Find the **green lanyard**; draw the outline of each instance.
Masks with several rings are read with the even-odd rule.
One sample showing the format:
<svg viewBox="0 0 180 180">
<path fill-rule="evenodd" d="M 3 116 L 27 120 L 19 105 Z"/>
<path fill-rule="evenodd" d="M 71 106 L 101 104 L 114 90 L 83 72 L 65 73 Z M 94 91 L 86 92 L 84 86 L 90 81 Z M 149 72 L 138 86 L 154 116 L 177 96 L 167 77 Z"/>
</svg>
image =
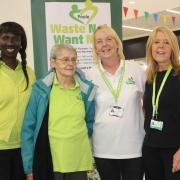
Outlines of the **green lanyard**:
<svg viewBox="0 0 180 180">
<path fill-rule="evenodd" d="M 121 91 L 122 87 L 123 78 L 125 70 L 125 63 L 123 60 L 123 66 L 120 74 L 119 77 L 117 89 L 113 89 L 113 88 L 110 82 L 100 67 L 99 63 L 98 66 L 98 67 L 102 77 L 106 85 L 109 89 L 111 93 L 114 97 L 116 102 L 117 102 L 120 96 Z"/>
<path fill-rule="evenodd" d="M 153 90 L 152 101 L 153 113 L 152 118 L 155 118 L 155 115 L 157 119 L 158 110 L 159 100 L 159 98 L 163 88 L 170 73 L 172 69 L 172 66 L 170 65 L 167 70 L 164 77 L 159 89 L 157 95 L 156 99 L 155 100 L 156 87 L 155 89 L 156 85 L 156 79 L 157 73 L 155 76 L 153 82 Z"/>
</svg>

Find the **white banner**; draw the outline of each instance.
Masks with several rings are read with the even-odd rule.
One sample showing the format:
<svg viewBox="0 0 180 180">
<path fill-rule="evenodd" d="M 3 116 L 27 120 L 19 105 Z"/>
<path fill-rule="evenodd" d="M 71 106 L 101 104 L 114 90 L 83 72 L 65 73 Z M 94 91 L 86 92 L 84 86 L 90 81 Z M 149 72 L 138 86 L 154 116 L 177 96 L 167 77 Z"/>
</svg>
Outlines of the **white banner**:
<svg viewBox="0 0 180 180">
<path fill-rule="evenodd" d="M 45 2 L 46 26 L 47 50 L 48 58 L 49 56 L 51 47 L 55 44 L 65 43 L 73 45 L 76 49 L 78 53 L 78 58 L 79 62 L 78 65 L 82 70 L 86 70 L 91 68 L 93 60 L 92 57 L 92 34 L 95 30 L 98 25 L 106 24 L 111 26 L 111 16 L 110 3 L 92 3 L 91 0 L 86 0 L 86 2 Z"/>
</svg>

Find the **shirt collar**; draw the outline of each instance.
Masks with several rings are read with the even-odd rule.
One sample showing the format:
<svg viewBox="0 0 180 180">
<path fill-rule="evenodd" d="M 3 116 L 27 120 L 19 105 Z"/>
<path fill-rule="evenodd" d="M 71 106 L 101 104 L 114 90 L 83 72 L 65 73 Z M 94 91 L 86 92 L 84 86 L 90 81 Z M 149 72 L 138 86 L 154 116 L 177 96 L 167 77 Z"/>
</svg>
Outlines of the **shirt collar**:
<svg viewBox="0 0 180 180">
<path fill-rule="evenodd" d="M 58 86 L 62 89 L 64 89 L 61 85 L 57 79 L 56 74 L 54 77 L 53 85 Z M 75 89 L 80 86 L 78 81 L 75 77 L 75 86 L 71 88 L 68 89 Z"/>
<path fill-rule="evenodd" d="M 0 61 L 0 68 L 1 66 L 7 69 L 12 69 L 10 67 L 6 65 L 4 61 L 3 62 L 1 58 Z M 15 67 L 15 71 L 16 71 L 22 68 L 22 66 L 19 60 L 17 60 L 18 64 L 16 68 Z"/>
<path fill-rule="evenodd" d="M 116 76 L 117 74 L 117 77 L 120 73 L 124 63 L 124 60 L 120 60 L 120 64 L 118 68 L 113 76 Z M 103 73 L 105 73 L 107 75 L 111 75 L 112 76 L 108 71 L 105 70 L 107 69 L 104 69 L 101 63 L 102 62 L 99 62 L 99 66 Z"/>
</svg>

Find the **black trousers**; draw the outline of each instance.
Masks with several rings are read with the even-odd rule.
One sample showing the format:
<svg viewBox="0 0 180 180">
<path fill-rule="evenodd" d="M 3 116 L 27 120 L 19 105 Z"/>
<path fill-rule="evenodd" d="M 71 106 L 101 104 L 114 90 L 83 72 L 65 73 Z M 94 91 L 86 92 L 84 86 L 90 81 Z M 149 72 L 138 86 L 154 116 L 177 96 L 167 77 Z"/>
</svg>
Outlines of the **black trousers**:
<svg viewBox="0 0 180 180">
<path fill-rule="evenodd" d="M 96 166 L 100 176 L 101 180 L 120 180 L 122 177 L 122 180 L 143 180 L 143 171 L 142 162 L 142 158 L 123 159 L 109 159 L 99 158 L 95 158 L 95 160 Z"/>
<path fill-rule="evenodd" d="M 172 174 L 173 156 L 178 148 L 156 148 L 145 146 L 143 146 L 143 161 L 144 165 L 145 173 L 146 180 L 180 180 L 180 171 L 173 173 Z"/>
<path fill-rule="evenodd" d="M 22 162 L 20 149 L 11 149 L 7 150 L 0 150 L 0 180 L 25 180 L 25 176 L 24 174 Z"/>
<path fill-rule="evenodd" d="M 55 172 L 54 175 L 54 180 L 87 180 L 87 172 L 83 172 L 85 171 L 81 172 L 77 172 L 67 173 L 63 173 Z"/>
</svg>

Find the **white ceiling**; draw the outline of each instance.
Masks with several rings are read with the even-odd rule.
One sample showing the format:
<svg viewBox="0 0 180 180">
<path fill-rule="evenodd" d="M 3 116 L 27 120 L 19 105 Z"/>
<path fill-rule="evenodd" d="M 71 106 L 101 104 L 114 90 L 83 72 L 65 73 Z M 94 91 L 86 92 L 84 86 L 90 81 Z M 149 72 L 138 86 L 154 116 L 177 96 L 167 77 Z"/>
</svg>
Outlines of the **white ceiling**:
<svg viewBox="0 0 180 180">
<path fill-rule="evenodd" d="M 176 30 L 180 29 L 180 14 L 178 14 L 170 13 L 164 10 L 169 9 L 171 9 L 176 10 L 180 12 L 180 0 L 123 0 L 123 6 L 128 7 L 128 10 L 126 18 L 122 9 L 123 25 L 149 29 L 153 29 L 155 26 L 160 25 L 166 25 L 171 28 L 171 29 Z M 124 40 L 129 39 L 137 38 L 138 37 L 146 36 L 150 33 L 147 31 L 143 31 L 131 29 L 123 28 L 122 30 L 123 38 Z M 146 11 L 150 13 L 149 18 L 145 21 L 144 12 Z M 154 13 L 158 13 L 158 21 L 156 22 L 154 21 L 153 16 Z M 136 20 L 134 14 L 133 9 L 138 9 L 138 17 Z M 163 21 L 163 15 L 168 16 L 168 20 L 166 24 Z M 176 17 L 176 21 L 174 26 L 171 19 L 172 15 Z M 132 1 L 136 2 L 133 4 L 129 3 Z"/>
</svg>

